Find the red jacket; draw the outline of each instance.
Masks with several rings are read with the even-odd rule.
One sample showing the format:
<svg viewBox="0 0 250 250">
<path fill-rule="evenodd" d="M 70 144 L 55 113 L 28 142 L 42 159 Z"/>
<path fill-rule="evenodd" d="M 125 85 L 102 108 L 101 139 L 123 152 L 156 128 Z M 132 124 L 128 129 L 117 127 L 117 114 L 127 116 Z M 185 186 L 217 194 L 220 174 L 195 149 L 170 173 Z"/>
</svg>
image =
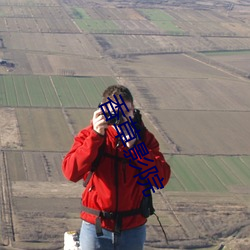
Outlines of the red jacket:
<svg viewBox="0 0 250 250">
<path fill-rule="evenodd" d="M 118 211 L 126 211 L 139 208 L 143 195 L 142 191 L 145 189 L 145 186 L 139 185 L 137 181 L 143 182 L 137 177 L 132 177 L 140 172 L 136 169 L 130 166 L 128 162 L 119 161 L 118 170 L 118 190 L 115 184 L 115 175 L 114 158 L 103 156 L 100 161 L 99 166 L 92 176 L 82 195 L 82 202 L 84 206 L 107 212 L 116 212 L 116 206 L 118 206 Z M 105 137 L 98 134 L 94 131 L 91 125 L 79 132 L 75 139 L 71 149 L 64 158 L 62 165 L 62 169 L 64 174 L 67 179 L 76 182 L 83 179 L 86 179 L 87 175 L 91 168 L 91 165 L 97 156 L 99 148 L 105 140 L 105 147 L 104 151 L 115 156 L 117 140 L 116 136 L 117 132 L 112 126 L 108 126 Z M 140 161 L 149 165 L 145 166 L 134 161 L 133 165 L 140 167 L 143 171 L 151 167 L 157 166 L 159 179 L 164 178 L 162 183 L 165 187 L 170 177 L 170 167 L 166 162 L 163 156 L 159 151 L 159 145 L 153 134 L 146 130 L 144 139 L 143 140 L 149 152 L 145 157 L 154 161 L 150 162 L 142 158 Z M 144 224 L 147 220 L 140 214 L 123 218 L 121 230 L 133 228 Z M 114 231 L 115 223 L 113 219 L 102 219 L 101 226 L 109 230 Z M 95 225 L 96 216 L 85 212 L 81 212 L 81 218 Z M 123 150 L 128 150 L 122 144 L 117 148 L 119 157 L 125 158 Z M 118 203 L 116 202 L 117 192 L 118 192 Z M 153 174 L 149 175 L 151 179 Z M 136 144 L 140 143 L 139 140 Z"/>
</svg>

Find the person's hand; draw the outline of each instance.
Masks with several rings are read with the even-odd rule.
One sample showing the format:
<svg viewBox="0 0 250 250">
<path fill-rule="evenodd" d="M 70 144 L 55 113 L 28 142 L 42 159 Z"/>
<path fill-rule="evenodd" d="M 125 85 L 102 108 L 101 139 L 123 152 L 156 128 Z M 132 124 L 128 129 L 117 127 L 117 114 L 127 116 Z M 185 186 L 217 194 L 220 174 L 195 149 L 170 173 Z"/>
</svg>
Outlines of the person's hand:
<svg viewBox="0 0 250 250">
<path fill-rule="evenodd" d="M 101 109 L 99 109 L 95 111 L 93 115 L 93 129 L 99 134 L 103 135 L 105 134 L 105 130 L 108 126 L 107 121 L 106 123 L 106 119 Z"/>
<path fill-rule="evenodd" d="M 134 145 L 136 141 L 136 138 L 135 138 L 131 140 L 130 139 L 127 143 L 126 141 L 126 145 L 128 148 L 132 148 Z M 130 137 L 128 135 L 127 134 L 126 138 Z"/>
</svg>

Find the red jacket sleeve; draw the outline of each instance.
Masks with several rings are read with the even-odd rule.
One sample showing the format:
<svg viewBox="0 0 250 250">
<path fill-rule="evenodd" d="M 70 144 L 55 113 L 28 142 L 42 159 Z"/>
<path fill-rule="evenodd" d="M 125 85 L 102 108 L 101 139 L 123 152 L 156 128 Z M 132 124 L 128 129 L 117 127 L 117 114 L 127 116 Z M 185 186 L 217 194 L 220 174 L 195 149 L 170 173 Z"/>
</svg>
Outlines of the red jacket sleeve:
<svg viewBox="0 0 250 250">
<path fill-rule="evenodd" d="M 146 165 L 144 165 L 137 163 L 137 166 L 142 168 L 142 172 L 145 171 L 144 176 L 149 172 L 146 172 L 147 169 L 152 168 L 153 168 L 150 172 L 155 171 L 159 171 L 155 174 L 159 176 L 159 180 L 158 178 L 153 178 L 155 179 L 158 186 L 161 187 L 161 183 L 164 187 L 168 182 L 170 178 L 171 172 L 170 166 L 169 165 L 166 161 L 163 155 L 160 151 L 159 144 L 153 134 L 146 129 L 144 142 L 149 152 L 149 154 L 148 154 L 140 160 L 140 161 Z M 141 142 L 139 140 L 139 142 L 137 144 Z M 156 186 L 153 184 L 152 182 L 153 186 Z"/>
<path fill-rule="evenodd" d="M 86 173 L 90 171 L 92 163 L 96 158 L 98 154 L 98 150 L 100 146 L 101 146 L 103 142 L 105 137 L 98 134 L 92 129 L 89 127 L 80 132 L 75 138 L 72 146 L 70 150 L 66 155 L 62 163 L 62 170 L 65 177 L 69 180 L 76 182 L 83 178 Z"/>
</svg>

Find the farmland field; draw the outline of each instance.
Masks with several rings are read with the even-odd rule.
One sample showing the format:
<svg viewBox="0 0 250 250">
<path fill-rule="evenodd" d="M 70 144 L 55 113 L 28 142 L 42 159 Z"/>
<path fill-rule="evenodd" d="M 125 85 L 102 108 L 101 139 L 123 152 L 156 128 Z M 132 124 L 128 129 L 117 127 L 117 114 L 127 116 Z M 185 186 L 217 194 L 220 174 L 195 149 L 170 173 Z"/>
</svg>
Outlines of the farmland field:
<svg viewBox="0 0 250 250">
<path fill-rule="evenodd" d="M 23 148 L 25 150 L 51 151 L 63 151 L 67 149 L 72 139 L 72 136 L 62 113 L 61 110 L 57 110 L 49 109 L 50 110 L 42 109 L 17 109 L 17 118 L 20 128 L 20 134 L 22 142 Z M 60 126 L 56 126 L 59 122 Z"/>
<path fill-rule="evenodd" d="M 207 53 L 205 54 L 214 60 L 218 61 L 220 63 L 230 65 L 230 66 L 236 68 L 234 69 L 239 69 L 244 71 L 248 73 L 249 75 L 250 69 L 249 61 L 250 55 L 250 50 L 241 51 L 227 51 L 221 52 Z"/>
<path fill-rule="evenodd" d="M 154 199 L 155 208 L 169 240 L 169 245 L 165 242 L 163 233 L 155 216 L 149 217 L 147 225 L 147 238 L 145 250 L 162 249 L 221 249 L 222 244 L 227 246 L 222 249 L 244 250 L 249 249 L 250 165 L 250 92 L 249 69 L 250 34 L 249 21 L 250 6 L 247 1 L 222 2 L 218 1 L 156 1 L 152 4 L 142 0 L 89 1 L 77 0 L 0 0 L 0 200 L 0 249 L 50 250 L 63 248 L 63 233 L 68 230 L 78 230 L 81 222 L 79 218 L 82 182 L 72 183 L 66 180 L 61 171 L 61 161 L 72 145 L 74 137 L 81 129 L 89 124 L 100 100 L 103 90 L 109 85 L 119 83 L 129 87 L 133 94 L 135 107 L 141 110 L 144 123 L 158 140 L 161 151 L 171 167 L 172 173 L 169 183 L 164 189 L 159 190 L 155 188 Z M 8 62 L 14 63 L 14 67 L 7 67 Z"/>
<path fill-rule="evenodd" d="M 115 83 L 114 77 L 73 77 L 51 76 L 53 77 L 45 76 L 0 76 L 0 87 L 1 91 L 0 106 L 19 107 L 97 107 L 102 92 L 106 87 Z"/>
<path fill-rule="evenodd" d="M 83 21 L 77 19 L 76 22 L 77 24 L 82 30 L 96 32 L 106 32 L 104 31 L 112 32 L 116 32 L 114 31 L 118 28 L 117 27 L 114 22 L 113 22 L 109 20 L 93 20 L 87 19 Z"/>
<path fill-rule="evenodd" d="M 96 43 L 93 38 L 84 36 L 77 34 L 73 40 L 70 34 L 60 34 L 38 33 L 6 33 L 4 43 L 8 50 L 5 54 L 8 58 L 16 63 L 16 67 L 13 74 L 26 74 L 61 75 L 80 75 L 85 76 L 96 75 L 100 76 L 110 75 L 111 71 L 107 66 L 104 59 L 101 56 L 96 47 Z"/>
<path fill-rule="evenodd" d="M 13 108 L 0 108 L 0 132 L 1 130 L 0 139 L 0 145 L 1 149 L 20 149 L 21 147 L 21 140 L 19 132 L 18 123 L 16 116 L 15 109 Z"/>
<path fill-rule="evenodd" d="M 67 9 L 70 15 L 74 19 L 78 26 L 83 30 L 88 31 L 92 33 L 101 33 L 132 32 L 147 33 L 150 31 L 155 33 L 156 26 L 145 18 L 140 12 L 132 9 L 126 8 L 122 9 L 110 8 L 97 8 L 85 9 L 77 7 Z"/>
<path fill-rule="evenodd" d="M 33 182 L 54 182 L 65 181 L 61 171 L 60 165 L 63 155 L 62 153 L 54 152 L 27 152 L 14 151 L 12 152 L 6 152 L 6 162 L 9 168 L 9 174 L 12 181 L 17 182 L 23 182 L 28 181 Z"/>
<path fill-rule="evenodd" d="M 172 111 L 160 110 L 162 111 L 153 110 L 149 113 L 155 118 L 155 122 L 160 126 L 163 133 L 174 141 L 178 152 L 184 154 L 208 154 L 214 155 L 218 154 L 225 155 L 249 155 L 250 146 L 249 141 L 244 138 L 248 137 L 249 132 L 250 116 L 249 112 L 241 112 L 205 111 Z M 190 132 L 195 130 L 195 133 Z"/>
<path fill-rule="evenodd" d="M 137 101 L 141 101 L 143 108 L 150 109 L 154 109 L 157 107 L 161 109 L 180 110 L 203 110 L 210 111 L 214 110 L 235 111 L 247 111 L 250 104 L 249 88 L 249 84 L 248 80 L 240 79 L 231 75 L 220 69 L 200 62 L 194 58 L 182 55 L 162 55 L 158 56 L 136 57 L 135 61 L 124 61 L 120 60 L 115 66 L 119 75 L 127 79 L 134 85 L 137 90 Z M 180 71 L 178 67 L 182 67 Z"/>
<path fill-rule="evenodd" d="M 174 18 L 169 15 L 165 12 L 161 10 L 149 9 L 139 9 L 139 12 L 143 14 L 146 18 L 153 22 L 157 27 L 163 30 L 168 32 L 172 32 L 178 35 L 178 34 L 182 34 L 182 29 L 179 28 L 175 23 L 175 22 Z"/>
<path fill-rule="evenodd" d="M 63 55 L 61 54 L 72 55 L 83 55 L 86 57 L 94 58 L 98 58 L 100 55 L 93 47 L 90 40 L 86 37 L 82 36 L 78 34 L 74 36 L 73 40 L 70 34 L 56 34 L 44 33 L 46 34 L 38 33 L 20 33 L 22 34 L 14 33 L 10 33 L 7 35 L 5 35 L 5 40 L 9 50 L 26 50 L 29 52 L 43 53 L 43 55 L 47 53 L 50 54 L 55 54 Z M 20 39 L 18 43 L 17 39 Z"/>
<path fill-rule="evenodd" d="M 226 14 L 222 12 L 216 11 L 212 12 L 204 10 L 198 10 L 194 11 L 190 9 L 181 9 L 176 11 L 169 9 L 166 12 L 174 18 L 176 23 L 182 30 L 192 32 L 196 32 L 200 34 L 206 35 L 210 34 L 211 36 L 216 34 L 222 36 L 228 35 L 235 36 L 239 35 L 244 36 L 248 36 L 249 32 L 249 27 L 245 24 L 240 23 L 238 19 L 233 17 L 233 12 L 231 17 L 231 15 L 226 16 Z"/>
<path fill-rule="evenodd" d="M 217 49 L 220 50 L 232 50 L 230 51 L 239 50 L 248 50 L 249 48 L 250 42 L 250 38 L 248 37 L 243 38 L 241 39 L 237 37 L 229 39 L 230 38 L 224 37 L 210 37 L 209 39 L 208 37 L 208 42 L 212 43 L 217 45 Z"/>
<path fill-rule="evenodd" d="M 200 156 L 174 156 L 172 157 L 166 156 L 166 159 L 168 159 L 172 167 L 172 177 L 168 186 L 167 185 L 167 190 L 172 191 L 203 192 L 230 192 L 240 190 L 249 189 L 248 183 L 250 176 L 249 156 L 240 156 L 236 157 L 228 156 L 210 156 L 202 155 Z"/>
</svg>

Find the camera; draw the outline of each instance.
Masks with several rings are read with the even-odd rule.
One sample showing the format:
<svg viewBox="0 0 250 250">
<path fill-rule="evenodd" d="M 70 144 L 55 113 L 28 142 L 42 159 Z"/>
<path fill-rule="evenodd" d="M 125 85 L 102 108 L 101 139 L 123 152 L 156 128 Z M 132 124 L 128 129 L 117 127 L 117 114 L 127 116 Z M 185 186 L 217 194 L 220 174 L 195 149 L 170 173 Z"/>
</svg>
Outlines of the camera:
<svg viewBox="0 0 250 250">
<path fill-rule="evenodd" d="M 115 112 L 111 112 L 111 116 L 109 113 L 105 113 L 107 118 L 106 121 L 107 119 L 107 124 L 110 125 L 118 124 L 121 123 L 122 119 L 123 121 L 123 116 L 121 111 L 119 109 L 118 114 L 118 118 L 117 115 Z M 113 118 L 110 118 L 111 117 Z"/>
<path fill-rule="evenodd" d="M 118 113 L 118 115 L 113 111 L 109 113 L 110 112 L 105 112 L 105 114 L 106 120 L 108 125 L 117 125 L 123 121 L 123 115 L 121 110 L 119 108 Z M 101 103 L 99 103 L 98 108 L 100 108 Z"/>
</svg>

